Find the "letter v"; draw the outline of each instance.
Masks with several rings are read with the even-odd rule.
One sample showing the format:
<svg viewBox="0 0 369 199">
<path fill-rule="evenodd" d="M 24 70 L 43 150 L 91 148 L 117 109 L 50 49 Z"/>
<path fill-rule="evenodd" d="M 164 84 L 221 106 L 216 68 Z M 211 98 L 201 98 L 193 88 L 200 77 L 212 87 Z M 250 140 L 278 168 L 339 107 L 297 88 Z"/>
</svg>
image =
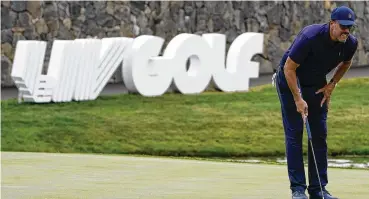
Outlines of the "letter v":
<svg viewBox="0 0 369 199">
<path fill-rule="evenodd" d="M 113 74 L 117 69 L 120 64 L 128 54 L 130 46 L 134 38 L 116 37 L 118 38 L 106 38 L 102 39 L 102 48 L 100 52 L 100 60 L 95 70 L 94 79 L 94 85 L 90 94 L 90 100 L 93 100 L 97 98 Z"/>
</svg>

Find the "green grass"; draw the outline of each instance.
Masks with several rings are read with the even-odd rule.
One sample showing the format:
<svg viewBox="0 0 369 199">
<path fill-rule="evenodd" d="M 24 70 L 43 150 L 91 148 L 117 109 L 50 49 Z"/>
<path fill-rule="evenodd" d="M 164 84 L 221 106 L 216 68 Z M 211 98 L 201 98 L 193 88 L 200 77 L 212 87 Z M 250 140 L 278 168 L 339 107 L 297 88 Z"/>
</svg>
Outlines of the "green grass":
<svg viewBox="0 0 369 199">
<path fill-rule="evenodd" d="M 281 165 L 254 164 L 190 160 L 167 158 L 139 157 L 116 155 L 67 154 L 35 153 L 1 152 L 2 162 L 2 198 L 21 199 L 42 199 L 46 198 L 63 199 L 86 198 L 90 199 L 105 198 L 130 198 L 135 199 L 139 198 L 162 199 L 187 199 L 191 198 L 202 199 L 221 199 L 236 198 L 259 199 L 291 198 L 286 166 Z M 369 194 L 369 172 L 365 170 L 329 168 L 329 182 L 327 188 L 334 196 L 346 199 L 367 199 Z"/>
<path fill-rule="evenodd" d="M 197 95 L 167 94 L 159 97 L 151 98 L 134 95 L 105 96 L 93 101 L 45 104 L 19 104 L 14 100 L 2 101 L 2 151 L 64 152 L 95 153 L 138 154 L 180 156 L 219 157 L 281 156 L 285 154 L 284 143 L 284 136 L 280 111 L 280 105 L 274 88 L 270 86 L 254 87 L 251 92 L 241 93 L 232 93 L 210 92 Z M 342 80 L 334 92 L 328 117 L 328 139 L 329 155 L 369 155 L 369 78 Z M 305 146 L 307 146 L 305 135 Z"/>
</svg>

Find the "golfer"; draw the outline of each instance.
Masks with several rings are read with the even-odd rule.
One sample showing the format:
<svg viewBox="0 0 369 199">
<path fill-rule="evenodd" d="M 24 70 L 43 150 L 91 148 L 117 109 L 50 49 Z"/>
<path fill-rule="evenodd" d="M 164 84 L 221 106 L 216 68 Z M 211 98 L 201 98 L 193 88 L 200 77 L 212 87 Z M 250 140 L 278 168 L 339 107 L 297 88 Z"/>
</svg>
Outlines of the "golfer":
<svg viewBox="0 0 369 199">
<path fill-rule="evenodd" d="M 330 199 L 338 198 L 333 196 L 327 191 L 326 186 L 328 184 L 327 167 L 327 113 L 332 93 L 336 85 L 348 70 L 352 63 L 352 58 L 356 51 L 358 43 L 357 39 L 350 34 L 355 24 L 355 16 L 353 11 L 347 7 L 343 6 L 334 9 L 331 14 L 331 19 L 329 23 L 309 25 L 302 29 L 283 57 L 275 75 L 275 82 L 281 106 L 285 138 L 288 173 L 293 199 L 307 199 L 305 192 L 307 189 L 311 199 L 319 199 L 321 198 Z M 313 147 L 317 164 L 317 169 L 315 166 L 310 145 L 308 145 L 308 174 L 309 186 L 306 185 L 306 181 L 304 168 L 302 143 L 304 123 L 308 119 L 311 131 Z M 336 68 L 333 78 L 328 81 L 326 79 L 326 74 Z M 316 170 L 319 170 L 320 179 L 318 179 Z"/>
</svg>

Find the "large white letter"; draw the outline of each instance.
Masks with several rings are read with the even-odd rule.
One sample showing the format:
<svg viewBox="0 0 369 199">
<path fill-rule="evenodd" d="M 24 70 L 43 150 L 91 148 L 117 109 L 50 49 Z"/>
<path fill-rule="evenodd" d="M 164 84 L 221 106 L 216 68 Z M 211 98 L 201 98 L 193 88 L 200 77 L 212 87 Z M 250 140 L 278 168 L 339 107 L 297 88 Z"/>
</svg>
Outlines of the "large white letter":
<svg viewBox="0 0 369 199">
<path fill-rule="evenodd" d="M 232 73 L 234 72 L 236 75 L 234 81 L 236 81 L 237 87 L 237 91 L 249 91 L 249 78 L 257 78 L 259 75 L 259 62 L 252 62 L 251 60 L 254 55 L 258 53 L 262 53 L 263 49 L 263 38 L 264 38 L 262 33 L 244 33 L 236 38 L 233 42 L 229 49 L 227 57 L 227 70 Z"/>
<path fill-rule="evenodd" d="M 206 42 L 207 41 L 211 48 L 212 60 L 211 58 L 212 64 L 212 80 L 216 89 L 226 92 L 231 92 L 237 90 L 237 82 L 235 81 L 236 71 L 231 71 L 229 67 L 225 68 L 226 46 L 226 37 L 224 34 L 214 33 L 202 34 L 202 36 Z"/>
<path fill-rule="evenodd" d="M 77 101 L 90 100 L 92 93 L 92 89 L 96 82 L 94 79 L 96 73 L 96 69 L 99 61 L 99 57 L 101 48 L 101 40 L 97 39 L 78 39 L 74 42 L 76 47 L 75 50 L 75 56 L 79 58 L 76 62 L 74 67 L 78 70 L 75 71 L 75 78 L 76 85 L 74 86 L 73 99 Z"/>
<path fill-rule="evenodd" d="M 172 68 L 174 78 L 173 85 L 174 90 L 178 91 L 184 94 L 194 94 L 203 92 L 207 87 L 211 79 L 211 75 L 212 59 L 211 49 L 207 42 L 200 36 L 192 34 L 182 33 L 172 39 L 166 48 L 163 57 L 172 59 Z M 186 63 L 189 58 L 190 60 L 190 66 L 188 72 L 186 68 Z"/>
<path fill-rule="evenodd" d="M 20 93 L 24 100 L 30 102 L 43 103 L 51 101 L 52 89 L 55 83 L 55 79 L 47 75 L 41 75 L 46 47 L 46 42 L 40 41 L 18 41 L 17 43 L 15 55 L 12 70 L 11 76 Z"/>
<path fill-rule="evenodd" d="M 237 37 L 233 42 L 228 52 L 226 67 L 225 64 L 226 39 L 225 35 L 214 33 L 203 35 L 204 39 L 208 42 L 212 50 L 213 80 L 216 88 L 225 92 L 246 91 L 249 89 L 249 77 L 258 77 L 259 71 L 259 63 L 250 61 L 253 55 L 257 53 L 262 53 L 263 45 L 263 34 L 257 33 L 245 33 Z"/>
<path fill-rule="evenodd" d="M 116 38 L 106 38 L 102 39 L 102 48 L 100 52 L 100 56 L 96 56 L 100 58 L 97 65 L 97 68 L 93 70 L 96 71 L 93 80 L 94 84 L 93 85 L 91 94 L 90 99 L 96 99 L 106 85 L 109 80 L 114 73 L 117 69 L 119 65 L 124 59 L 126 55 L 129 51 L 129 46 L 133 40 L 132 38 L 118 37 Z"/>
<path fill-rule="evenodd" d="M 122 74 L 124 82 L 127 88 L 130 92 L 139 93 L 144 96 L 157 96 L 161 95 L 166 92 L 169 87 L 172 80 L 172 74 L 171 69 L 170 60 L 162 57 L 157 57 L 159 54 L 165 39 L 155 36 L 142 35 L 136 38 L 133 42 L 129 51 L 128 55 L 123 63 L 123 67 Z"/>
<path fill-rule="evenodd" d="M 73 40 L 55 40 L 52 47 L 51 54 L 48 71 L 48 74 L 56 79 L 56 84 L 53 90 L 53 102 L 67 102 L 71 101 L 73 92 L 74 92 L 74 88 L 76 84 L 76 80 L 78 68 L 76 65 L 76 61 L 80 58 L 81 53 Z"/>
</svg>

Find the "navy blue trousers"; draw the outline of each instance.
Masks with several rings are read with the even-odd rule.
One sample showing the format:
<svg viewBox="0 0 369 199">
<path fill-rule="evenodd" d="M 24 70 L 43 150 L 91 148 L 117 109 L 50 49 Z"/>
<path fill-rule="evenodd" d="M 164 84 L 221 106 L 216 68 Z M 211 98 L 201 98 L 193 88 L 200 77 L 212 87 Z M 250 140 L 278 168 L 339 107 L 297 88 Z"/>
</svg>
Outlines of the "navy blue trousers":
<svg viewBox="0 0 369 199">
<path fill-rule="evenodd" d="M 282 71 L 278 71 L 276 78 L 276 86 L 280 102 L 285 136 L 286 153 L 287 161 L 288 174 L 290 182 L 290 189 L 294 191 L 298 190 L 305 191 L 307 188 L 309 193 L 320 191 L 319 181 L 318 179 L 310 144 L 308 142 L 308 168 L 309 186 L 307 187 L 306 182 L 303 157 L 303 149 L 302 145 L 304 128 L 304 124 L 301 115 L 297 110 L 293 97 Z M 327 135 L 327 111 L 328 113 L 326 102 L 321 108 L 320 104 L 324 94 L 315 94 L 316 91 L 322 87 L 311 86 L 307 87 L 301 86 L 300 90 L 304 99 L 308 105 L 308 119 L 310 126 L 312 137 L 313 146 L 315 154 L 320 177 L 323 188 L 327 185 L 328 181 L 327 174 L 327 145 L 326 141 Z"/>
</svg>

